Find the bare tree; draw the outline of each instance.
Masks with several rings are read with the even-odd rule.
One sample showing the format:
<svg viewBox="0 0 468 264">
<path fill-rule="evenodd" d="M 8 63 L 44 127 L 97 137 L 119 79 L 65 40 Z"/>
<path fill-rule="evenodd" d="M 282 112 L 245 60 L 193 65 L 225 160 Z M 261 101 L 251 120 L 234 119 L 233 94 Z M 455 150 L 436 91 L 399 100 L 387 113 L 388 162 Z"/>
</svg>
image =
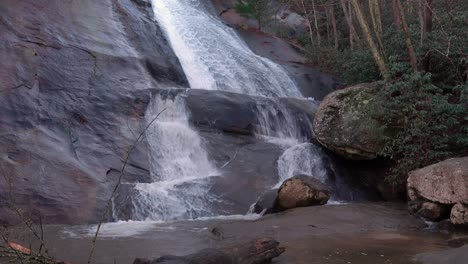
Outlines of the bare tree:
<svg viewBox="0 0 468 264">
<path fill-rule="evenodd" d="M 392 13 L 393 15 L 396 28 L 399 31 L 401 31 L 402 24 L 401 26 L 401 20 L 398 9 L 399 9 L 397 2 L 396 1 L 398 0 L 392 0 Z"/>
<path fill-rule="evenodd" d="M 314 39 L 313 34 L 312 23 L 311 23 L 309 14 L 305 5 L 304 0 L 301 0 L 301 6 L 303 10 L 305 17 L 307 21 L 307 23 L 309 30 L 309 34 L 310 40 L 312 45 L 314 45 Z"/>
<path fill-rule="evenodd" d="M 337 49 L 338 49 L 338 41 L 337 26 L 336 19 L 334 11 L 334 8 L 335 0 L 330 0 L 330 7 L 329 5 L 331 20 L 333 29 L 334 43 L 334 48 Z"/>
<path fill-rule="evenodd" d="M 407 23 L 406 20 L 402 5 L 400 0 L 396 0 L 397 8 L 399 13 L 399 17 L 402 24 L 403 31 L 405 36 L 405 41 L 407 48 L 411 66 L 413 70 L 417 71 L 417 61 L 414 49 L 409 31 L 409 28 Z"/>
<path fill-rule="evenodd" d="M 344 15 L 346 21 L 348 25 L 349 30 L 349 34 L 350 48 L 353 49 L 354 49 L 353 38 L 355 39 L 358 44 L 360 41 L 359 36 L 358 36 L 356 31 L 352 22 L 352 18 L 348 13 L 349 11 L 346 5 L 346 4 L 345 0 L 340 0 L 340 2 Z"/>
<path fill-rule="evenodd" d="M 379 69 L 381 74 L 385 79 L 389 79 L 389 73 L 383 57 L 379 51 L 375 43 L 372 38 L 372 36 L 366 21 L 361 10 L 358 0 L 351 0 L 351 2 L 355 11 L 356 16 L 360 25 L 365 39 L 369 47 L 371 53 Z"/>
<path fill-rule="evenodd" d="M 317 37 L 317 41 L 319 48 L 321 45 L 321 37 L 319 28 L 318 23 L 318 16 L 315 3 L 315 0 L 312 0 L 312 6 L 314 19 L 314 23 L 316 31 Z"/>
<path fill-rule="evenodd" d="M 384 52 L 384 47 L 382 38 L 383 38 L 382 24 L 381 19 L 380 5 L 378 0 L 369 0 L 369 8 L 371 20 L 373 28 L 378 44 L 380 48 L 381 52 Z"/>
</svg>

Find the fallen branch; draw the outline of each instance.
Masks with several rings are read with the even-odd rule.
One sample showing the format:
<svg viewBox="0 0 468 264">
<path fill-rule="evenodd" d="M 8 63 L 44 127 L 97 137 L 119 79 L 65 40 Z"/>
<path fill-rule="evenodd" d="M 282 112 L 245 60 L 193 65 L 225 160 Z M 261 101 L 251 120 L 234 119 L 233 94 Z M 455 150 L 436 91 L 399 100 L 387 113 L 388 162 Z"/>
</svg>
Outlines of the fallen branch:
<svg viewBox="0 0 468 264">
<path fill-rule="evenodd" d="M 137 258 L 133 264 L 145 264 L 158 263 L 165 264 L 163 263 L 198 264 L 218 263 L 231 264 L 249 264 L 270 263 L 272 259 L 277 257 L 284 253 L 285 249 L 279 246 L 279 242 L 271 238 L 258 238 L 246 243 L 220 249 L 205 249 L 193 254 L 185 256 L 175 256 L 167 255 L 154 260 L 141 259 Z"/>
</svg>

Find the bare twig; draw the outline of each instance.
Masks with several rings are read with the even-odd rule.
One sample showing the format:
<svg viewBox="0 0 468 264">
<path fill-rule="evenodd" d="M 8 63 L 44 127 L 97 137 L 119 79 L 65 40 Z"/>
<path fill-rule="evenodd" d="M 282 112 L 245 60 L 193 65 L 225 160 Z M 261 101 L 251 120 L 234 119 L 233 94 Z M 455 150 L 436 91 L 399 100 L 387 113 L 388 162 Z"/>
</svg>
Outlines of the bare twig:
<svg viewBox="0 0 468 264">
<path fill-rule="evenodd" d="M 50 258 L 48 251 L 45 245 L 43 232 L 42 219 L 39 214 L 40 228 L 40 235 L 36 230 L 33 223 L 34 223 L 30 217 L 26 217 L 20 208 L 16 207 L 14 199 L 12 192 L 12 182 L 5 172 L 3 167 L 0 164 L 0 170 L 2 175 L 4 179 L 7 184 L 8 191 L 7 196 L 8 194 L 8 204 L 9 208 L 13 210 L 20 220 L 40 243 L 38 255 L 41 256 L 42 254 L 42 250 L 44 250 L 46 258 Z"/>
<path fill-rule="evenodd" d="M 135 142 L 132 144 L 131 148 L 127 151 L 117 182 L 107 202 L 106 206 L 98 224 L 96 231 L 92 240 L 92 245 L 90 253 L 88 259 L 87 263 L 90 264 L 92 260 L 95 250 L 96 243 L 100 230 L 105 218 L 108 213 L 111 206 L 112 200 L 120 185 L 123 177 L 125 169 L 128 163 L 129 158 L 131 153 L 142 140 L 147 130 L 156 120 L 166 109 L 165 108 L 161 111 L 153 118 L 139 135 Z"/>
</svg>

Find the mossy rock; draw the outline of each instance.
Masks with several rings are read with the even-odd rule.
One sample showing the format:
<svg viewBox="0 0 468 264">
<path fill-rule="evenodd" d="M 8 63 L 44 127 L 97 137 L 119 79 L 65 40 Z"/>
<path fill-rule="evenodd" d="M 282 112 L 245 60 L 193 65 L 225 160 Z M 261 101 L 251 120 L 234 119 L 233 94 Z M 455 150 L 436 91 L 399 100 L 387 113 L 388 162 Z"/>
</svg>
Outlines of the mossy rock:
<svg viewBox="0 0 468 264">
<path fill-rule="evenodd" d="M 368 160 L 375 159 L 383 147 L 383 131 L 380 124 L 376 120 L 371 117 L 371 104 L 375 94 L 378 85 L 375 83 L 357 85 L 333 92 L 324 98 L 314 118 L 314 128 L 315 136 L 318 142 L 331 151 L 348 159 L 359 160 Z"/>
</svg>

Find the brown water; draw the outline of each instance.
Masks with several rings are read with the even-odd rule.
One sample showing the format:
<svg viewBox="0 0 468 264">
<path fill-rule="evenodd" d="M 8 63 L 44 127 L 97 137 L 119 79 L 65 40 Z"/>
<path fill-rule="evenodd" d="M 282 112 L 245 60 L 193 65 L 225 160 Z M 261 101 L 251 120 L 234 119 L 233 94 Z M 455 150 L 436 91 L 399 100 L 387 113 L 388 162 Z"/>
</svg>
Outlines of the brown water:
<svg viewBox="0 0 468 264">
<path fill-rule="evenodd" d="M 445 250 L 452 246 L 462 246 L 468 239 L 462 234 L 449 234 L 424 229 L 424 224 L 407 213 L 404 205 L 398 204 L 366 203 L 368 204 L 357 204 L 331 205 L 317 207 L 301 208 L 278 214 L 255 219 L 238 219 L 234 218 L 170 222 L 166 223 L 134 222 L 123 222 L 104 225 L 101 235 L 96 247 L 95 263 L 131 263 L 137 257 L 155 258 L 165 254 L 184 255 L 192 253 L 204 248 L 228 246 L 232 243 L 241 243 L 257 237 L 269 236 L 276 239 L 286 248 L 286 252 L 272 263 L 295 263 L 299 264 L 320 263 L 336 264 L 341 263 L 402 263 L 416 263 L 415 255 Z M 54 257 L 74 263 L 85 263 L 90 249 L 93 226 L 46 226 L 45 231 L 48 249 Z M 424 263 L 431 263 L 433 257 L 425 258 Z M 21 240 L 27 241 L 29 236 L 23 236 Z M 459 241 L 455 245 L 452 241 Z"/>
</svg>

